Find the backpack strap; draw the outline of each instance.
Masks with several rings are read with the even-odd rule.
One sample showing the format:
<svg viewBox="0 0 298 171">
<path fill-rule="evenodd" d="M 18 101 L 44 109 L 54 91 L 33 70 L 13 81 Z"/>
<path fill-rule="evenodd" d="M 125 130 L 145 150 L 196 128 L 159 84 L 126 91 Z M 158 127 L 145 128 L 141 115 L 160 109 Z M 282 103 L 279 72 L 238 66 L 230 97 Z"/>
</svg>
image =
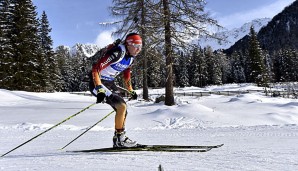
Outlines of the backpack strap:
<svg viewBox="0 0 298 171">
<path fill-rule="evenodd" d="M 118 60 L 112 63 L 113 64 L 120 62 L 124 57 L 126 53 L 126 50 L 125 45 L 121 44 L 119 44 L 117 48 L 119 48 L 120 46 L 121 51 L 116 51 L 111 54 L 112 55 L 113 55 L 117 56 Z"/>
</svg>

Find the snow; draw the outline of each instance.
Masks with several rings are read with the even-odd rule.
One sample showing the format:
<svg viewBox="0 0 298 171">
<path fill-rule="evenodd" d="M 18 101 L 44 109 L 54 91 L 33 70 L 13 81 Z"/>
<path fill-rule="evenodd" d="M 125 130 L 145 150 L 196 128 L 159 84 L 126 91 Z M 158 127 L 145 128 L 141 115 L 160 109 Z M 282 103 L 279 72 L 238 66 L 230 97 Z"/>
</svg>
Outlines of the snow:
<svg viewBox="0 0 298 171">
<path fill-rule="evenodd" d="M 261 92 L 232 95 L 234 96 L 213 95 L 200 97 L 188 96 L 174 97 L 177 105 L 171 106 L 138 100 L 128 101 L 128 116 L 126 125 L 127 135 L 132 139 L 144 144 L 212 145 L 224 143 L 223 147 L 202 153 L 136 152 L 108 153 L 89 153 L 85 154 L 66 152 L 68 150 L 77 150 L 110 147 L 112 142 L 114 115 L 110 116 L 74 142 L 64 150 L 58 150 L 92 125 L 113 110 L 106 104 L 98 104 L 94 106 L 57 127 L 35 139 L 0 159 L 0 170 L 10 171 L 23 170 L 40 170 L 47 171 L 58 170 L 67 171 L 86 170 L 90 171 L 105 170 L 149 171 L 157 170 L 160 163 L 165 170 L 178 171 L 201 170 L 199 171 L 220 170 L 297 170 L 298 138 L 298 99 L 278 98 L 267 97 Z M 65 93 L 36 93 L 20 91 L 11 91 L 0 89 L 0 154 L 3 154 L 67 118 L 93 103 L 95 101 L 94 97 Z M 220 86 L 214 86 L 203 88 L 192 87 L 182 88 L 175 88 L 175 92 L 224 91 L 233 91 L 260 90 L 264 89 L 248 84 L 231 84 Z M 152 98 L 163 93 L 164 89 L 148 90 Z"/>
</svg>

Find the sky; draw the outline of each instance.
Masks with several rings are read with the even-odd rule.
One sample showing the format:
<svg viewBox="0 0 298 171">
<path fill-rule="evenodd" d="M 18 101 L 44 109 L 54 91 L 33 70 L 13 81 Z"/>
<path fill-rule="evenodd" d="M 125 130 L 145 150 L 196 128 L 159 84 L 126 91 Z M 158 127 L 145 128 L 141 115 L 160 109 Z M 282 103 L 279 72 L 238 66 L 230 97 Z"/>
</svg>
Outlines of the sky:
<svg viewBox="0 0 298 171">
<path fill-rule="evenodd" d="M 54 44 L 53 43 L 54 48 L 60 45 L 73 46 L 77 43 L 89 44 L 96 44 L 101 47 L 111 43 L 117 38 L 111 36 L 112 31 L 116 29 L 112 27 L 100 26 L 99 23 L 106 22 L 115 21 L 116 19 L 112 17 L 109 11 L 109 7 L 113 5 L 111 0 L 33 0 L 33 4 L 37 7 L 38 16 L 42 15 L 42 11 L 45 11 L 48 17 L 49 22 L 52 29 L 51 36 L 53 40 Z M 219 22 L 219 24 L 229 29 L 240 27 L 245 23 L 257 18 L 264 18 L 266 17 L 271 18 L 283 10 L 287 6 L 296 0 L 206 0 L 207 4 L 205 10 L 209 12 L 211 16 Z"/>
</svg>

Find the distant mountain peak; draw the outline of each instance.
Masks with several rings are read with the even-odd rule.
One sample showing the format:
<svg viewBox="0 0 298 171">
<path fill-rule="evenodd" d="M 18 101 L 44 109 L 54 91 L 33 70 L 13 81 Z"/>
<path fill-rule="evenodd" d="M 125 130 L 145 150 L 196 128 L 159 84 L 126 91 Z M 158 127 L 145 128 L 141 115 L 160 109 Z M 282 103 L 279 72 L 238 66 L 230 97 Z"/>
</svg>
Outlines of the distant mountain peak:
<svg viewBox="0 0 298 171">
<path fill-rule="evenodd" d="M 298 1 L 294 1 L 292 4 L 284 8 L 281 12 L 274 16 L 270 22 L 259 30 L 257 36 L 261 48 L 271 54 L 282 49 L 293 49 L 298 50 L 298 41 L 297 37 L 298 33 L 298 15 L 297 11 L 298 7 Z M 246 49 L 249 43 L 249 37 L 247 36 L 235 42 L 232 46 L 224 51 L 228 54 Z"/>
<path fill-rule="evenodd" d="M 94 44 L 84 44 L 78 43 L 74 45 L 70 50 L 71 54 L 74 55 L 78 53 L 82 53 L 85 55 L 83 56 L 89 57 L 93 56 L 99 49 L 100 51 L 100 47 L 98 45 Z"/>
<path fill-rule="evenodd" d="M 239 28 L 236 28 L 229 30 L 220 31 L 214 34 L 215 37 L 218 37 L 222 39 L 223 40 L 216 40 L 218 39 L 204 37 L 204 36 L 200 38 L 199 43 L 201 47 L 211 46 L 213 50 L 224 49 L 226 49 L 230 47 L 236 42 L 245 36 L 249 34 L 250 28 L 252 25 L 257 33 L 262 27 L 266 26 L 271 19 L 269 18 L 259 18 L 261 19 L 256 19 L 251 21 L 244 24 Z"/>
</svg>

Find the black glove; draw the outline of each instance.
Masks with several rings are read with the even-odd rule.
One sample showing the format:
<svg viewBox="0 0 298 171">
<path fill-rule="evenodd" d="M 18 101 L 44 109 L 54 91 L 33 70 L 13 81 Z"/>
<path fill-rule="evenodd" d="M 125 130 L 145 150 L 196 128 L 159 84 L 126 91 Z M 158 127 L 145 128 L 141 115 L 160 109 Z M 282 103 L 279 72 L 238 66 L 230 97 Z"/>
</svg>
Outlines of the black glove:
<svg viewBox="0 0 298 171">
<path fill-rule="evenodd" d="M 138 96 L 136 92 L 132 90 L 132 91 L 129 92 L 131 97 L 131 99 L 135 100 L 136 98 L 137 100 Z"/>
<path fill-rule="evenodd" d="M 102 87 L 104 86 L 98 85 L 100 86 L 96 86 L 95 90 L 97 91 L 97 99 L 96 103 L 102 103 L 104 100 L 106 96 L 106 90 Z"/>
</svg>

